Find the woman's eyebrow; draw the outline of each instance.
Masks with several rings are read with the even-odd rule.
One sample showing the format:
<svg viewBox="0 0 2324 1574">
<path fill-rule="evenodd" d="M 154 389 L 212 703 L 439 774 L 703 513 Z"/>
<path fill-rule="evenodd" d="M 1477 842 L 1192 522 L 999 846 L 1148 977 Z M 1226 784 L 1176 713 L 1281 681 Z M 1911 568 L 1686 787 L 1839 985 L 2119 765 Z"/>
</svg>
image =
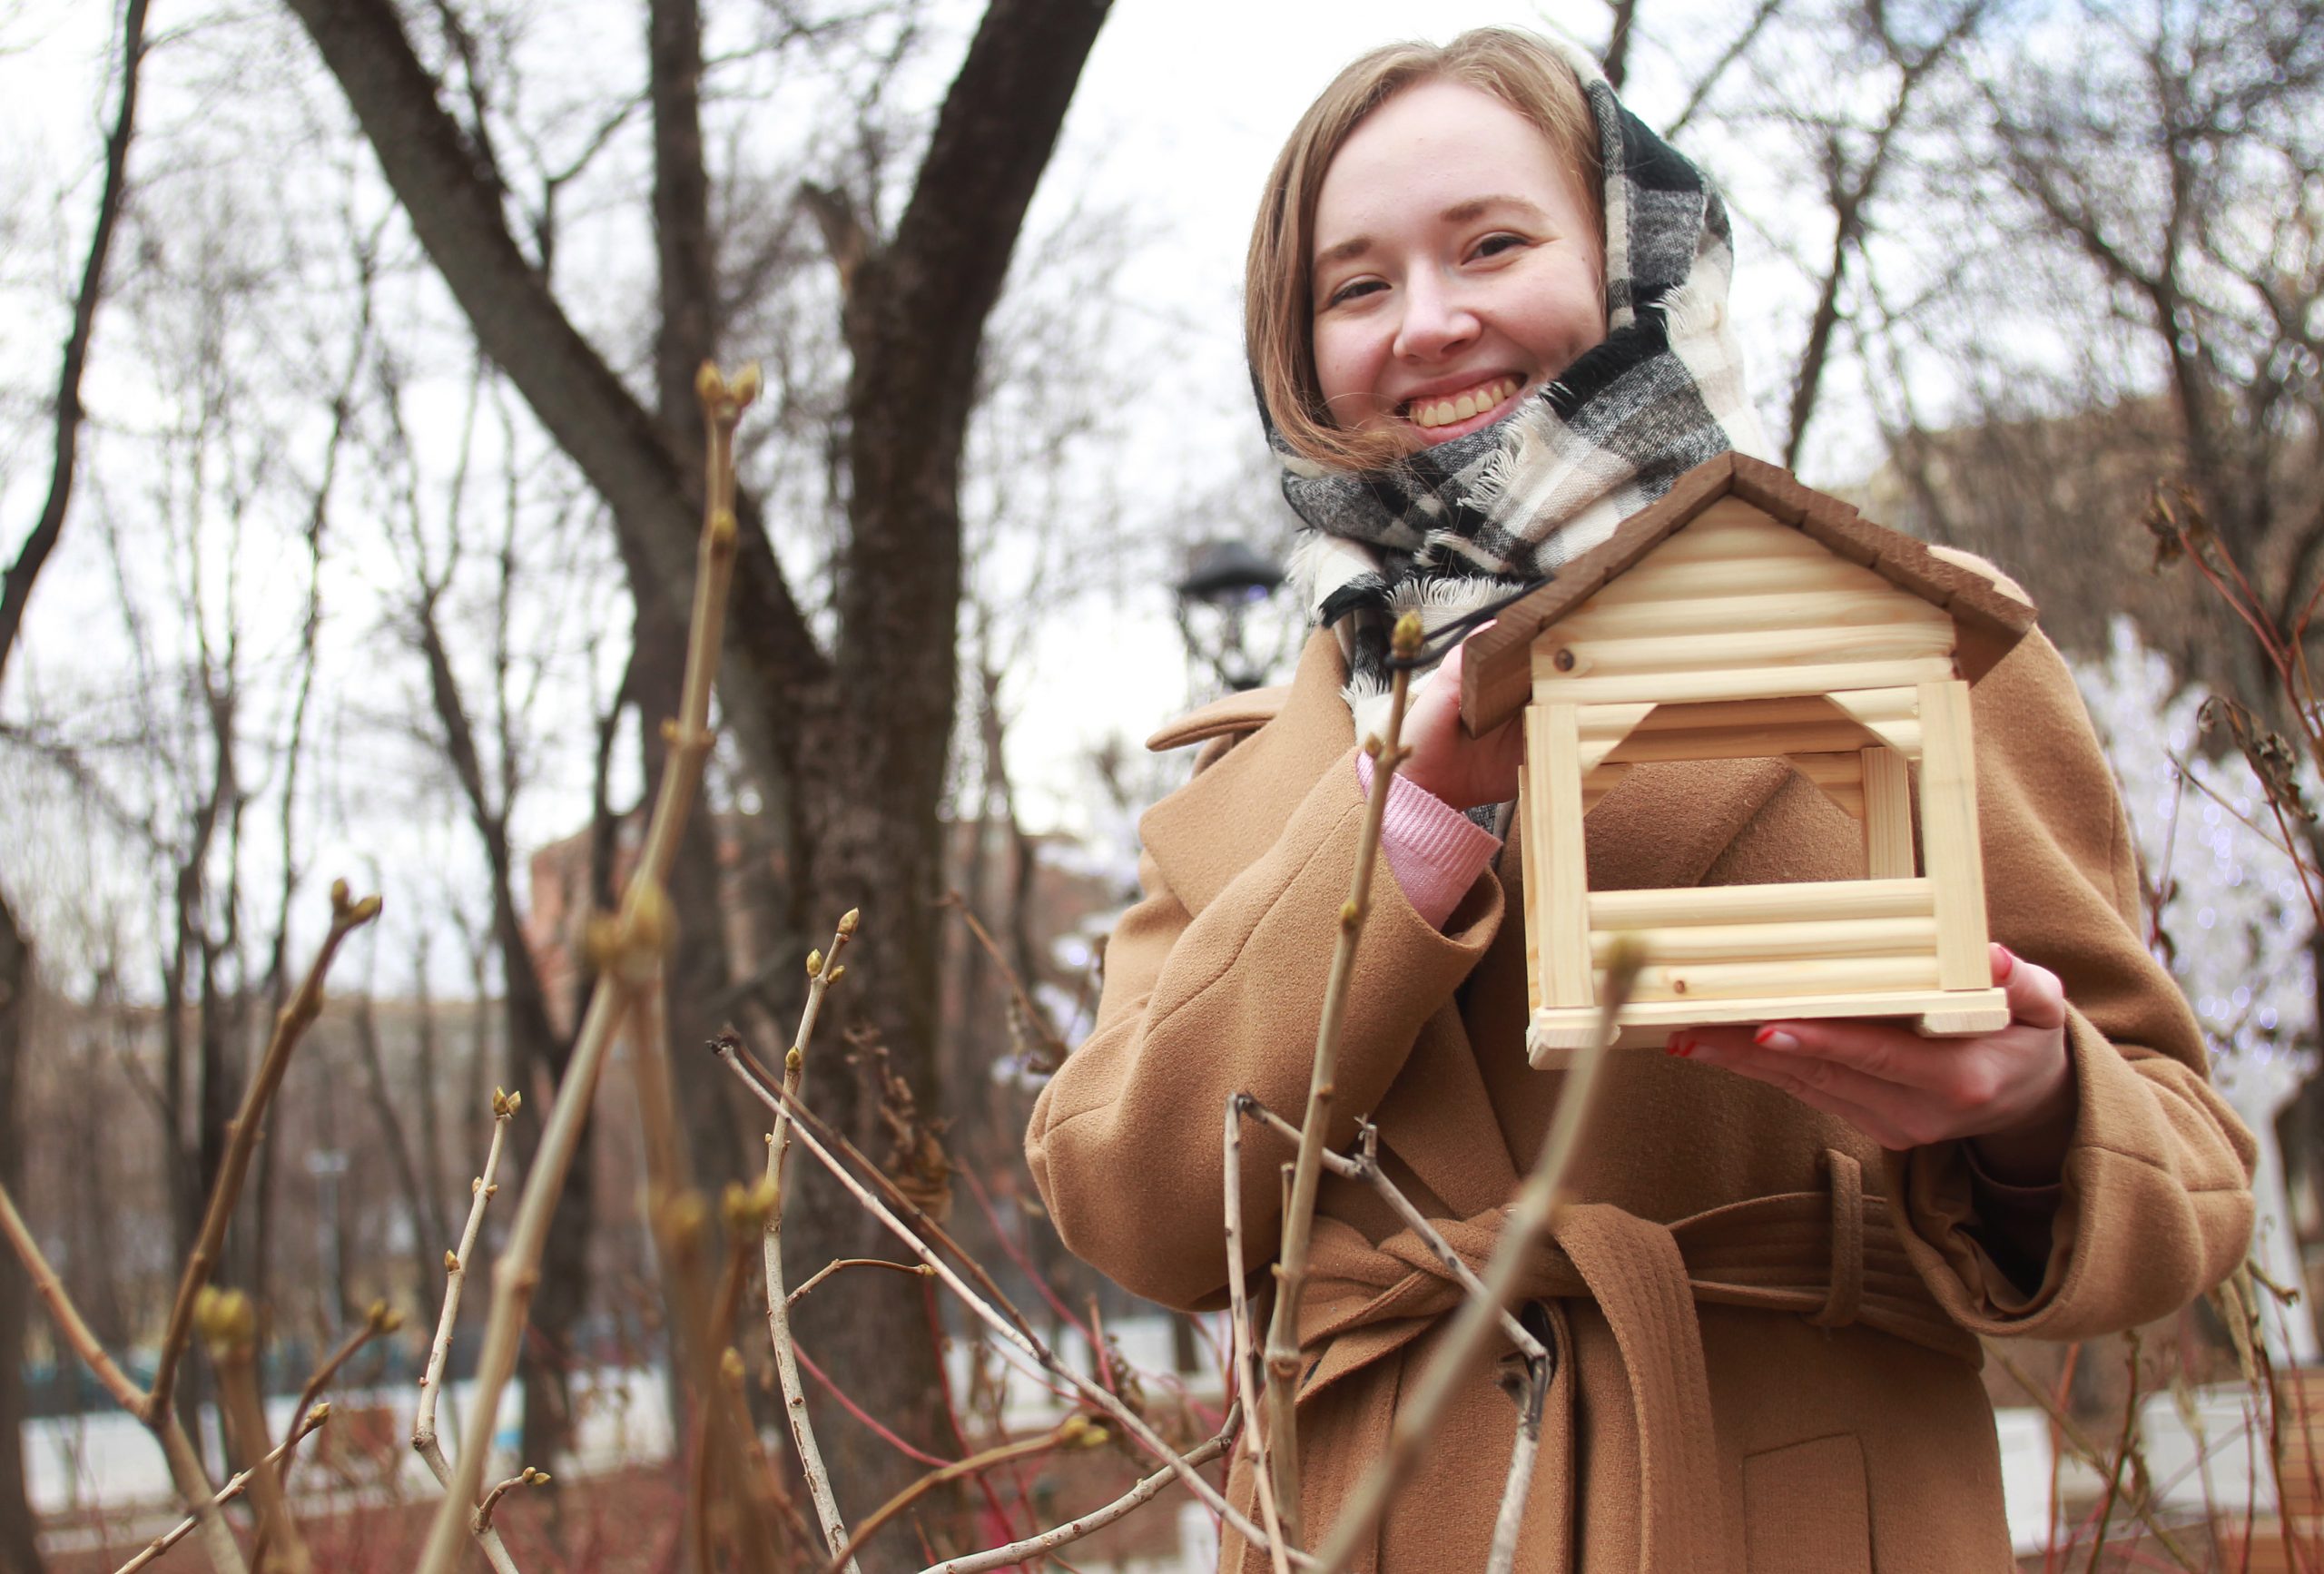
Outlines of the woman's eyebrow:
<svg viewBox="0 0 2324 1574">
<path fill-rule="evenodd" d="M 1546 226 L 1551 222 L 1549 216 L 1536 202 L 1514 194 L 1490 194 L 1464 200 L 1440 212 L 1439 222 L 1456 225 L 1472 222 L 1495 212 L 1512 212 L 1535 224 Z M 1369 236 L 1359 236 L 1337 242 L 1317 252 L 1310 271 L 1319 273 L 1337 264 L 1355 260 L 1368 253 L 1374 243 Z"/>
<path fill-rule="evenodd" d="M 1496 211 L 1512 210 L 1536 222 L 1548 223 L 1548 215 L 1537 204 L 1522 197 L 1512 194 L 1492 194 L 1466 200 L 1445 210 L 1439 215 L 1442 222 L 1458 224 L 1472 221 Z"/>
</svg>

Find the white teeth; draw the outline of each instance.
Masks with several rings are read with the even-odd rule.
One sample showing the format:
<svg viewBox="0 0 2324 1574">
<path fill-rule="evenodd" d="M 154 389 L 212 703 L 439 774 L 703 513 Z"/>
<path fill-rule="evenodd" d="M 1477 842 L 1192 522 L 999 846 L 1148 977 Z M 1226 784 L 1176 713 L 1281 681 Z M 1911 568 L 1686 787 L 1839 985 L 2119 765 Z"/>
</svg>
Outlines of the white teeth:
<svg viewBox="0 0 2324 1574">
<path fill-rule="evenodd" d="M 1470 418 L 1493 408 L 1514 395 L 1521 385 L 1514 379 L 1504 378 L 1450 399 L 1414 405 L 1408 415 L 1413 424 L 1424 429 L 1431 429 Z"/>
</svg>

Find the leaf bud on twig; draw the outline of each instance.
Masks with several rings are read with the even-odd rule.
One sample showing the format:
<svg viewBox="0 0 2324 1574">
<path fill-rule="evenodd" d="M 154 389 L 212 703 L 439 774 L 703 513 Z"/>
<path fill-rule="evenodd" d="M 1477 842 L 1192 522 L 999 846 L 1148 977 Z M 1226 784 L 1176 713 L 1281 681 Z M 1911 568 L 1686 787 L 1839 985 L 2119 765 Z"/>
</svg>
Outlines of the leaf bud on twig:
<svg viewBox="0 0 2324 1574">
<path fill-rule="evenodd" d="M 707 525 L 709 546 L 714 552 L 728 552 L 733 550 L 738 536 L 739 528 L 735 516 L 731 509 L 721 507 L 713 512 Z"/>
<path fill-rule="evenodd" d="M 458 1256 L 454 1251 L 447 1249 L 444 1254 L 445 1265 L 448 1273 L 459 1273 L 461 1264 Z"/>
<path fill-rule="evenodd" d="M 836 985 L 844 975 L 847 969 L 847 964 L 839 964 L 832 969 L 824 981 L 827 985 Z"/>
<path fill-rule="evenodd" d="M 729 386 L 729 390 L 738 412 L 753 404 L 760 395 L 763 386 L 763 378 L 760 363 L 754 360 L 744 364 Z"/>
<path fill-rule="evenodd" d="M 725 393 L 724 380 L 714 362 L 705 359 L 698 369 L 694 383 L 698 400 L 706 407 L 723 399 Z"/>
<path fill-rule="evenodd" d="M 807 975 L 812 979 L 820 975 L 823 959 L 822 950 L 818 949 L 812 949 L 806 959 L 805 965 Z"/>
<path fill-rule="evenodd" d="M 256 1311 L 248 1295 L 240 1290 L 220 1290 L 213 1286 L 204 1286 L 196 1297 L 193 1313 L 194 1323 L 215 1357 L 223 1359 L 244 1354 L 256 1337 L 257 1327 Z"/>
<path fill-rule="evenodd" d="M 335 915 L 342 913 L 347 910 L 350 900 L 350 889 L 344 879 L 338 879 L 333 881 L 330 889 L 330 900 Z"/>
<path fill-rule="evenodd" d="M 852 937 L 860 923 L 860 908 L 852 908 L 840 918 L 836 930 L 841 936 Z"/>
<path fill-rule="evenodd" d="M 1417 613 L 1407 610 L 1398 617 L 1392 633 L 1392 653 L 1400 659 L 1409 660 L 1418 654 L 1424 641 L 1424 631 L 1422 620 Z"/>
<path fill-rule="evenodd" d="M 744 1376 L 744 1363 L 738 1351 L 730 1344 L 722 1354 L 720 1363 L 722 1372 L 727 1381 L 739 1383 Z"/>
</svg>

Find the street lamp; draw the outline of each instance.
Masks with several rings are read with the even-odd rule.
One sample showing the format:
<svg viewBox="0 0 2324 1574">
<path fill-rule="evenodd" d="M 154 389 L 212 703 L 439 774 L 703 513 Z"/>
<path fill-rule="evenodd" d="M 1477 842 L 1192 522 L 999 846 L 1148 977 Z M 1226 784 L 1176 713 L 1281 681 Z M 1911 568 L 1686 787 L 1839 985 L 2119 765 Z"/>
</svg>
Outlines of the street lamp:
<svg viewBox="0 0 2324 1574">
<path fill-rule="evenodd" d="M 1267 601 L 1285 580 L 1282 568 L 1256 549 L 1242 541 L 1215 540 L 1196 545 L 1189 554 L 1187 573 L 1174 586 L 1179 627 L 1190 656 L 1206 662 L 1221 686 L 1238 693 L 1260 686 L 1263 677 L 1246 647 L 1246 613 Z"/>
</svg>

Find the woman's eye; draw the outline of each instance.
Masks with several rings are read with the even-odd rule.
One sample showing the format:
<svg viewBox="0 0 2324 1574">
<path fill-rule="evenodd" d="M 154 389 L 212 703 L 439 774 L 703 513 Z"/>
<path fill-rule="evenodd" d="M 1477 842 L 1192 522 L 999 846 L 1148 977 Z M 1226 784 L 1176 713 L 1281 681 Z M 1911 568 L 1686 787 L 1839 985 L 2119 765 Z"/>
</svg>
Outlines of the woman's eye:
<svg viewBox="0 0 2324 1574">
<path fill-rule="evenodd" d="M 1472 254 L 1481 258 L 1496 255 L 1524 244 L 1523 237 L 1510 233 L 1499 233 L 1485 237 L 1478 242 Z"/>
<path fill-rule="evenodd" d="M 1326 307 L 1336 307 L 1374 292 L 1385 287 L 1380 280 L 1357 280 L 1344 284 L 1330 293 L 1325 301 Z"/>
</svg>

